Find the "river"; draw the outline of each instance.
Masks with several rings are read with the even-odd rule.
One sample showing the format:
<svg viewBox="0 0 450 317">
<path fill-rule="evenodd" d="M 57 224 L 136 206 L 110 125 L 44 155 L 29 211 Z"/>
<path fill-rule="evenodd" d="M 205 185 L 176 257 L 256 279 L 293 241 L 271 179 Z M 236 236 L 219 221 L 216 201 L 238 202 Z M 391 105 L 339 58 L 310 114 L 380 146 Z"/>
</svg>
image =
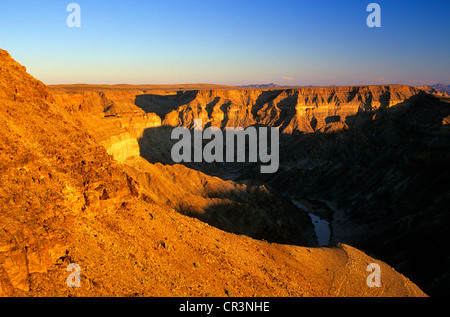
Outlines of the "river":
<svg viewBox="0 0 450 317">
<path fill-rule="evenodd" d="M 329 245 L 331 237 L 330 223 L 327 220 L 323 219 L 316 215 L 311 212 L 310 208 L 309 208 L 300 202 L 296 200 L 293 199 L 292 201 L 294 205 L 303 210 L 306 211 L 311 218 L 313 224 L 314 224 L 319 246 L 324 246 Z"/>
</svg>

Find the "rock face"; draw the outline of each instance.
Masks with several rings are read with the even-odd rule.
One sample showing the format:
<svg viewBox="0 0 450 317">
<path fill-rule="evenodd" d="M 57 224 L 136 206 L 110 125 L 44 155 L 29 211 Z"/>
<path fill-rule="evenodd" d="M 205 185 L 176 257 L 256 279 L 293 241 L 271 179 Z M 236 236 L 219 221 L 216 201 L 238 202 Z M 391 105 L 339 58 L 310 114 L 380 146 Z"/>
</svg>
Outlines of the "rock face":
<svg viewBox="0 0 450 317">
<path fill-rule="evenodd" d="M 142 136 L 144 129 L 159 126 L 161 125 L 161 119 L 155 114 L 145 114 L 138 108 L 133 106 L 134 100 L 134 95 L 140 92 L 123 92 L 119 91 L 114 93 L 107 92 L 84 91 L 80 93 L 73 92 L 54 95 L 55 102 L 64 107 L 67 111 L 73 115 L 79 116 L 78 120 L 94 135 L 96 141 L 106 148 L 107 152 L 120 162 L 124 162 L 127 158 L 134 157 L 138 157 L 140 153 L 139 145 L 137 139 Z M 117 109 L 120 109 L 120 114 L 117 113 Z"/>
<path fill-rule="evenodd" d="M 129 91 L 50 93 L 45 85 L 34 79 L 4 51 L 0 51 L 0 296 L 353 296 L 426 296 L 417 286 L 385 263 L 343 244 L 325 248 L 302 247 L 313 237 L 312 224 L 305 221 L 304 214 L 267 188 L 260 186 L 249 186 L 219 179 L 181 166 L 167 166 L 150 163 L 139 156 L 134 142 L 146 129 L 159 126 L 161 119 L 155 114 L 148 113 L 133 104 L 139 99 Z M 374 262 L 380 264 L 384 280 L 380 288 L 370 288 L 366 285 L 367 265 Z M 81 268 L 81 288 L 69 288 L 65 282 L 69 274 L 65 269 L 69 263 L 77 263 Z M 281 242 L 296 241 L 298 246 L 266 242 L 258 239 L 268 239 Z"/>
<path fill-rule="evenodd" d="M 418 89 L 409 86 L 394 85 L 390 86 L 379 86 L 308 88 L 269 90 L 208 90 L 180 92 L 176 95 L 164 96 L 152 94 L 141 95 L 136 98 L 136 105 L 148 112 L 157 113 L 161 117 L 163 125 L 193 127 L 193 118 L 202 118 L 204 125 L 219 127 L 246 127 L 252 125 L 261 125 L 273 127 L 280 127 L 281 132 L 288 134 L 303 132 L 309 133 L 322 129 L 334 123 L 340 122 L 342 126 L 346 126 L 348 118 L 362 112 L 388 108 L 405 100 L 418 93 Z"/>
</svg>

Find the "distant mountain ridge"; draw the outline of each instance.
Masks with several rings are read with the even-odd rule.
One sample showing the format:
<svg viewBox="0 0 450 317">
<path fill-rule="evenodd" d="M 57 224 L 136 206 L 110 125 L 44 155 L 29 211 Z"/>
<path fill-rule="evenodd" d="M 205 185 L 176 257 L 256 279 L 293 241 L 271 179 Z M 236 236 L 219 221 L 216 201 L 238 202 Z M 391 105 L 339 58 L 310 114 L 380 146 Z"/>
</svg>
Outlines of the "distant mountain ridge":
<svg viewBox="0 0 450 317">
<path fill-rule="evenodd" d="M 237 87 L 244 88 L 274 88 L 291 87 L 286 85 L 281 85 L 273 83 L 270 83 L 266 84 L 258 84 L 242 85 Z"/>
<path fill-rule="evenodd" d="M 439 84 L 431 85 L 431 87 L 437 90 L 444 91 L 448 93 L 449 95 L 450 93 L 450 85 L 444 85 L 446 84 L 437 83 Z"/>
<path fill-rule="evenodd" d="M 432 95 L 444 97 L 448 97 L 450 94 L 450 85 L 446 85 L 438 83 L 439 84 L 431 85 L 417 86 L 415 87 L 426 92 Z"/>
<path fill-rule="evenodd" d="M 258 84 L 240 85 L 236 87 L 243 88 L 279 88 L 294 87 L 291 85 L 282 85 L 274 83 L 270 83 L 266 84 Z M 418 86 L 421 88 L 430 87 L 438 91 L 445 92 L 450 95 L 450 85 L 443 84 L 441 83 L 437 83 L 437 84 L 426 86 Z M 305 87 L 313 87 L 312 85 L 308 85 L 306 86 L 302 86 Z M 334 85 L 329 86 L 333 88 Z"/>
</svg>

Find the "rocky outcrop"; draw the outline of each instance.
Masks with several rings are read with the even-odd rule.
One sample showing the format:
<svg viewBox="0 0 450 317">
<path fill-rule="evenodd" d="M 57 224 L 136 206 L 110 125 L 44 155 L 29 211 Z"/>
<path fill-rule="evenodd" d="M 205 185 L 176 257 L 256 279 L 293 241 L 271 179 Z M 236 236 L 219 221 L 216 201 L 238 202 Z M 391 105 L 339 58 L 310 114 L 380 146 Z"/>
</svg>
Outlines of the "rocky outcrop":
<svg viewBox="0 0 450 317">
<path fill-rule="evenodd" d="M 51 100 L 51 95 L 46 86 L 41 82 L 35 79 L 26 72 L 26 68 L 12 59 L 8 52 L 0 49 L 0 58 L 1 62 L 0 73 L 0 99 L 21 102 L 40 102 L 43 100 Z"/>
<path fill-rule="evenodd" d="M 52 102 L 52 96 L 44 85 L 30 76 L 5 51 L 0 51 L 1 82 L 0 135 L 0 295 L 26 294 L 33 287 L 32 278 L 35 274 L 43 274 L 48 272 L 60 258 L 67 257 L 72 244 L 73 232 L 77 217 L 86 212 L 90 212 L 102 207 L 103 200 L 108 200 L 110 207 L 117 203 L 117 198 L 130 196 L 127 185 L 127 177 L 114 163 L 103 147 L 93 142 L 92 136 L 78 126 L 68 113 L 58 105 Z"/>
<path fill-rule="evenodd" d="M 161 119 L 155 114 L 147 114 L 134 105 L 134 96 L 137 92 L 124 92 L 120 91 L 106 92 L 76 91 L 68 93 L 54 94 L 54 98 L 55 102 L 62 106 L 85 128 L 90 131 L 96 141 L 106 148 L 107 152 L 115 158 L 115 160 L 121 163 L 125 161 L 129 158 L 140 156 L 140 148 L 137 140 L 142 136 L 145 130 L 152 127 L 156 127 L 161 125 Z"/>
</svg>

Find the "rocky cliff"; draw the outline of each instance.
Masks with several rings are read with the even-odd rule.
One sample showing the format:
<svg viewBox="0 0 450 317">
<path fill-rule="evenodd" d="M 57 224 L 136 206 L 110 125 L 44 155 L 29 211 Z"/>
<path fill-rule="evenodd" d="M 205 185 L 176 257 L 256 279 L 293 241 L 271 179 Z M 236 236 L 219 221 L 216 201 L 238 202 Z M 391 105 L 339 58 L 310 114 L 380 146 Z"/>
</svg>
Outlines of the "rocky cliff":
<svg viewBox="0 0 450 317">
<path fill-rule="evenodd" d="M 0 98 L 1 102 L 0 115 L 0 211 L 0 294 L 7 295 L 30 291 L 33 286 L 32 274 L 46 274 L 59 260 L 68 256 L 73 234 L 73 227 L 79 225 L 80 216 L 101 207 L 106 192 L 112 209 L 117 202 L 118 197 L 126 197 L 130 195 L 125 174 L 112 160 L 103 147 L 92 141 L 90 135 L 84 130 L 80 129 L 67 112 L 52 101 L 51 95 L 45 85 L 28 75 L 25 70 L 4 51 L 0 51 Z"/>
</svg>

